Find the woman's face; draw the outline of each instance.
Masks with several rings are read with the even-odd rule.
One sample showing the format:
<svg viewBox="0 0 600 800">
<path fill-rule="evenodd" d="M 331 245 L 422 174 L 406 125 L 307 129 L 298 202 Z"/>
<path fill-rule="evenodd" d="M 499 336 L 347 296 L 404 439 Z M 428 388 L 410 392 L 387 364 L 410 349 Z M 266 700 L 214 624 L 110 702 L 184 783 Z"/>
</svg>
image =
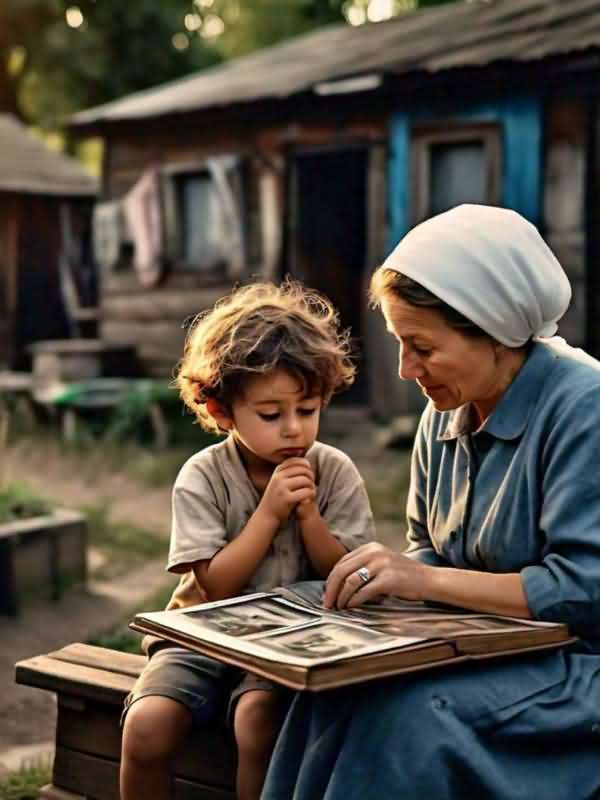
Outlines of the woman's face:
<svg viewBox="0 0 600 800">
<path fill-rule="evenodd" d="M 488 416 L 506 387 L 498 368 L 497 343 L 490 338 L 484 337 L 478 338 L 466 336 L 457 329 L 450 326 L 439 311 L 430 308 L 414 306 L 395 296 L 385 296 L 382 302 L 382 311 L 386 321 L 388 331 L 394 335 L 399 343 L 399 377 L 405 380 L 415 380 L 423 392 L 432 402 L 438 411 L 452 410 L 468 402 L 473 403 L 481 421 Z"/>
</svg>

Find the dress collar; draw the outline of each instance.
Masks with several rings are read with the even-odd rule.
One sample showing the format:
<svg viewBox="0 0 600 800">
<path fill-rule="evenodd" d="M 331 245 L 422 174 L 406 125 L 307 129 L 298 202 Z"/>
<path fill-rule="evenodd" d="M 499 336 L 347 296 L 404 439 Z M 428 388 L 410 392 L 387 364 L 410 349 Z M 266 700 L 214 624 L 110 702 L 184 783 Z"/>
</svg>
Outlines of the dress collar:
<svg viewBox="0 0 600 800">
<path fill-rule="evenodd" d="M 470 410 L 470 402 L 448 413 L 448 421 L 444 430 L 437 438 L 441 441 L 449 441 L 465 434 L 485 432 L 497 438 L 508 440 L 517 439 L 523 432 L 540 395 L 544 383 L 557 360 L 556 356 L 551 349 L 540 342 L 535 342 L 526 360 L 500 399 L 492 413 L 477 430 L 473 432 Z"/>
</svg>

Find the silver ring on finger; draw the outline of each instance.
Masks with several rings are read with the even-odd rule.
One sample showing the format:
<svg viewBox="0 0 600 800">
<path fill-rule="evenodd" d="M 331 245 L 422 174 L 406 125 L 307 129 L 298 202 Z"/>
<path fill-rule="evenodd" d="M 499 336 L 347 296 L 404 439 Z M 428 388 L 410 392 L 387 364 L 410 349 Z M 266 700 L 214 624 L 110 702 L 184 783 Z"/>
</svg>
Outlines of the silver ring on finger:
<svg viewBox="0 0 600 800">
<path fill-rule="evenodd" d="M 356 570 L 356 573 L 362 582 L 364 584 L 368 583 L 371 579 L 371 575 L 369 570 L 365 565 Z"/>
</svg>

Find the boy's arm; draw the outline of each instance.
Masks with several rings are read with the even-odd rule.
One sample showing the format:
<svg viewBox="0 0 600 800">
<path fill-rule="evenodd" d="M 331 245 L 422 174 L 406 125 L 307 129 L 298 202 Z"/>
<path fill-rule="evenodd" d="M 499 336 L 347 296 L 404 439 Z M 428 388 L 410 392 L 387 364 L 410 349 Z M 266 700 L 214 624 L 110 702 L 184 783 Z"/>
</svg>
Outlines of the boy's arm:
<svg viewBox="0 0 600 800">
<path fill-rule="evenodd" d="M 195 562 L 192 566 L 197 579 L 206 590 L 209 600 L 219 600 L 238 595 L 245 589 L 259 565 L 264 559 L 279 528 L 298 504 L 313 499 L 315 491 L 309 465 L 301 458 L 290 458 L 275 468 L 257 508 L 240 534 L 224 546 L 210 559 Z"/>
<path fill-rule="evenodd" d="M 339 560 L 350 551 L 374 538 L 374 525 L 368 497 L 363 481 L 355 465 L 346 455 L 339 451 L 333 450 L 326 455 L 326 459 L 319 470 L 323 483 L 321 490 L 324 511 L 321 515 L 315 492 L 315 498 L 298 505 L 296 511 L 304 547 L 313 566 L 324 579 Z"/>
<path fill-rule="evenodd" d="M 326 578 L 333 567 L 348 551 L 330 531 L 327 523 L 321 515 L 315 501 L 306 501 L 297 507 L 296 512 L 300 528 L 301 535 L 305 550 L 312 565 L 322 578 Z"/>
<path fill-rule="evenodd" d="M 191 566 L 197 579 L 205 589 L 210 601 L 223 599 L 240 594 L 248 584 L 259 565 L 266 556 L 280 524 L 278 519 L 266 512 L 259 506 L 251 517 L 241 533 L 218 552 L 212 559 L 197 562 Z"/>
</svg>

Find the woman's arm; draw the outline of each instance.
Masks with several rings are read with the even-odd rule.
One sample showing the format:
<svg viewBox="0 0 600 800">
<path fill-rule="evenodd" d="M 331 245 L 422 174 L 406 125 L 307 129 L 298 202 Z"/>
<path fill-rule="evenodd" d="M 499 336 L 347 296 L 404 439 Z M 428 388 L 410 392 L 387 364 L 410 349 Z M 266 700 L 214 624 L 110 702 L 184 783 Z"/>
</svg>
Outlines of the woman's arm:
<svg viewBox="0 0 600 800">
<path fill-rule="evenodd" d="M 383 595 L 392 595 L 411 600 L 424 600 L 440 602 L 486 612 L 525 618 L 531 617 L 523 589 L 521 578 L 518 573 L 498 574 L 426 565 L 374 542 L 364 546 L 343 557 L 333 569 L 327 581 L 324 602 L 325 607 L 334 608 L 354 607 Z M 366 567 L 372 577 L 365 585 L 356 571 L 361 567 Z"/>
</svg>

